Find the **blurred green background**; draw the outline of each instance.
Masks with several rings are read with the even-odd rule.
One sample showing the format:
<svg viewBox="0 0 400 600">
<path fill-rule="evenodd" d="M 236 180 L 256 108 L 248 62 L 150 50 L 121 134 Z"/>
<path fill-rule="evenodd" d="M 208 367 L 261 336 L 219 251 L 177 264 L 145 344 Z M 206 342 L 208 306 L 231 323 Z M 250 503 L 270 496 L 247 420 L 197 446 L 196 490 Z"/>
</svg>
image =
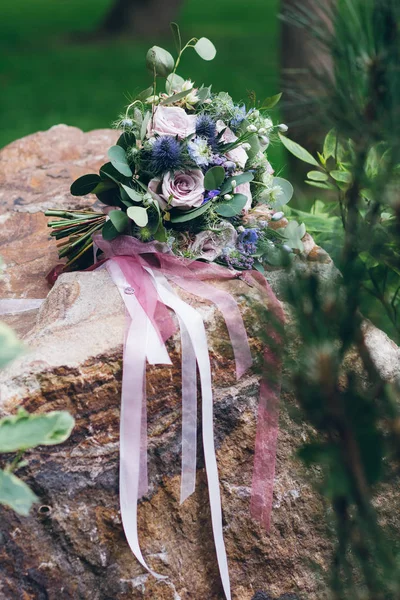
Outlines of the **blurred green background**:
<svg viewBox="0 0 400 600">
<path fill-rule="evenodd" d="M 0 54 L 2 58 L 0 66 L 0 147 L 16 139 L 33 132 L 46 129 L 57 123 L 66 123 L 86 130 L 108 127 L 127 103 L 133 93 L 148 86 L 151 80 L 144 63 L 146 50 L 154 44 L 161 45 L 173 51 L 172 38 L 156 36 L 143 40 L 134 35 L 119 39 L 93 36 L 111 5 L 109 0 L 3 0 L 0 12 Z M 183 39 L 205 36 L 213 41 L 218 51 L 216 59 L 209 63 L 200 60 L 194 52 L 185 53 L 180 74 L 190 77 L 198 83 L 212 84 L 214 90 L 226 90 L 237 100 L 246 99 L 248 91 L 254 90 L 260 99 L 279 93 L 278 20 L 279 0 L 253 0 L 246 4 L 241 0 L 183 0 L 175 19 L 180 25 Z"/>
</svg>

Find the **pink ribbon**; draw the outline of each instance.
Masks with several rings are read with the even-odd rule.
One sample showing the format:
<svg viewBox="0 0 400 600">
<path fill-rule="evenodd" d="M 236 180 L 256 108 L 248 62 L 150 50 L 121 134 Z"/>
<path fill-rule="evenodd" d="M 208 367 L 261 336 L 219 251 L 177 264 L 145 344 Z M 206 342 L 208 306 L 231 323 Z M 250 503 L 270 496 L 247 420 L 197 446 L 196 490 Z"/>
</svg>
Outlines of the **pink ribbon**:
<svg viewBox="0 0 400 600">
<path fill-rule="evenodd" d="M 143 243 L 133 237 L 121 236 L 109 243 L 99 235 L 94 235 L 94 241 L 109 260 L 107 268 L 118 286 L 131 318 L 124 351 L 121 427 L 121 514 L 127 538 L 133 552 L 143 566 L 157 577 L 147 566 L 142 556 L 137 538 L 137 515 L 131 506 L 147 489 L 147 434 L 145 390 L 145 359 L 151 363 L 170 362 L 165 349 L 165 342 L 176 330 L 167 306 L 176 312 L 180 324 L 182 344 L 182 462 L 181 503 L 194 491 L 196 470 L 197 389 L 196 374 L 196 362 L 199 370 L 203 399 L 203 441 L 206 463 L 214 537 L 221 576 L 226 598 L 231 599 L 226 553 L 222 533 L 222 519 L 217 467 L 213 440 L 211 376 L 204 326 L 196 311 L 177 297 L 168 281 L 197 296 L 212 302 L 218 307 L 224 317 L 232 345 L 238 378 L 251 366 L 252 362 L 247 336 L 239 308 L 230 294 L 211 285 L 209 281 L 225 281 L 239 277 L 261 290 L 274 321 L 265 355 L 265 367 L 260 391 L 250 512 L 268 531 L 271 516 L 278 422 L 281 363 L 281 334 L 283 314 L 280 304 L 263 276 L 256 272 L 239 273 L 217 265 L 182 259 L 173 255 L 167 246 L 158 242 Z M 134 325 L 134 336 L 128 334 Z M 198 322 L 194 330 L 192 320 Z"/>
</svg>

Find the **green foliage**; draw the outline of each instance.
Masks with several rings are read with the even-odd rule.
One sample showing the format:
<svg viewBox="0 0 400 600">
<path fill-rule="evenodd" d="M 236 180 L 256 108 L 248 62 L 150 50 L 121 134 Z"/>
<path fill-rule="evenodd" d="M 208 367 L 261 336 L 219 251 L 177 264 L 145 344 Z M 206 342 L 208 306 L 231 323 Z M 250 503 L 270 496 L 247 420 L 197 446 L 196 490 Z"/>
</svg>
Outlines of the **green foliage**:
<svg viewBox="0 0 400 600">
<path fill-rule="evenodd" d="M 208 170 L 205 175 L 204 180 L 204 186 L 206 190 L 211 190 L 219 188 L 223 182 L 225 178 L 225 172 L 224 168 L 219 166 L 215 166 Z"/>
<path fill-rule="evenodd" d="M 247 202 L 247 196 L 238 193 L 233 195 L 231 200 L 227 201 L 218 202 L 215 207 L 215 212 L 219 215 L 226 218 L 231 218 L 239 215 L 245 206 Z"/>
<path fill-rule="evenodd" d="M 18 339 L 13 330 L 4 323 L 0 322 L 0 369 L 4 368 L 7 364 L 14 360 L 21 352 L 23 347 L 21 343 Z"/>
<path fill-rule="evenodd" d="M 25 483 L 11 472 L 0 470 L 0 504 L 8 507 L 12 509 L 17 513 L 23 516 L 28 516 L 33 503 L 37 502 L 38 498 Z"/>
</svg>

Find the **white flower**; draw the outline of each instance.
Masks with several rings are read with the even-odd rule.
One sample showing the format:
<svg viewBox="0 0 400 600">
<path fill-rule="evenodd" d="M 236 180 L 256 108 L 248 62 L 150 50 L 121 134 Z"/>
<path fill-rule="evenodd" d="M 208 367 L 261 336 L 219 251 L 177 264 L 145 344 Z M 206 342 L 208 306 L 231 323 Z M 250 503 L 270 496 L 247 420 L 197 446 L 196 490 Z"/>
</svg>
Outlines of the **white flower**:
<svg viewBox="0 0 400 600">
<path fill-rule="evenodd" d="M 196 137 L 189 142 L 187 146 L 190 157 L 195 161 L 197 165 L 201 166 L 205 166 L 209 164 L 209 162 L 212 157 L 212 151 L 206 139 L 201 137 Z"/>
<path fill-rule="evenodd" d="M 247 126 L 247 131 L 253 133 L 257 132 L 257 127 L 254 125 L 252 124 Z"/>
<path fill-rule="evenodd" d="M 282 123 L 277 126 L 279 130 L 280 131 L 284 133 L 286 133 L 288 130 L 289 129 L 287 125 Z"/>
</svg>

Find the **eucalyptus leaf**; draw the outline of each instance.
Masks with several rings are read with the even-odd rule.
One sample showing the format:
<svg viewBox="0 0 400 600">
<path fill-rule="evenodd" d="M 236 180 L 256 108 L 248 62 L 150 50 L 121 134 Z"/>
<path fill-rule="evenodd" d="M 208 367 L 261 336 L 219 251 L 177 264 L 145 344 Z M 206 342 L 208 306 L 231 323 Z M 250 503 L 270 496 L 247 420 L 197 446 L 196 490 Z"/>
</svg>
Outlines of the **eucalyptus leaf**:
<svg viewBox="0 0 400 600">
<path fill-rule="evenodd" d="M 208 170 L 205 175 L 204 180 L 204 186 L 207 191 L 214 190 L 219 188 L 223 182 L 225 178 L 225 171 L 223 167 L 219 166 L 215 166 Z"/>
<path fill-rule="evenodd" d="M 174 69 L 175 62 L 172 56 L 169 52 L 162 48 L 157 46 L 152 46 L 154 47 L 150 48 L 146 56 L 146 65 L 150 72 L 154 73 L 158 76 L 166 78 Z"/>
<path fill-rule="evenodd" d="M 16 415 L 8 416 L 0 420 L 0 453 L 8 453 L 30 449 L 42 445 L 53 445 L 63 443 L 70 435 L 75 423 L 74 419 L 67 411 L 56 411 L 40 414 L 31 414 L 21 409 Z"/>
<path fill-rule="evenodd" d="M 197 91 L 197 95 L 200 104 L 203 103 L 210 98 L 211 94 L 211 86 L 207 87 L 202 87 Z"/>
<path fill-rule="evenodd" d="M 124 184 L 121 184 L 122 189 L 125 191 L 129 198 L 135 202 L 142 202 L 143 200 L 143 195 L 138 192 L 130 187 Z"/>
<path fill-rule="evenodd" d="M 114 168 L 122 174 L 127 177 L 131 177 L 133 174 L 129 166 L 125 150 L 120 146 L 116 145 L 111 147 L 108 151 L 108 155 Z"/>
<path fill-rule="evenodd" d="M 102 234 L 103 238 L 107 241 L 110 241 L 118 237 L 119 233 L 118 231 L 113 224 L 111 220 L 107 220 L 102 229 Z"/>
<path fill-rule="evenodd" d="M 117 184 L 124 183 L 128 183 L 129 179 L 125 176 L 113 166 L 111 162 L 102 165 L 100 169 L 100 176 L 103 181 L 108 180 L 112 180 Z"/>
<path fill-rule="evenodd" d="M 272 108 L 278 104 L 282 96 L 282 92 L 278 94 L 267 98 L 262 102 L 261 110 L 267 110 Z"/>
<path fill-rule="evenodd" d="M 144 90 L 138 95 L 137 99 L 143 102 L 149 97 L 153 95 L 153 86 L 150 86 Z"/>
<path fill-rule="evenodd" d="M 286 149 L 292 154 L 296 157 L 304 162 L 311 164 L 315 166 L 319 166 L 317 160 L 305 149 L 297 143 L 291 140 L 285 136 L 279 133 L 279 137 Z"/>
<path fill-rule="evenodd" d="M 141 227 L 145 227 L 148 222 L 148 214 L 146 209 L 142 207 L 136 206 L 132 206 L 127 209 L 127 214 L 130 219 L 134 221 L 137 226 Z"/>
<path fill-rule="evenodd" d="M 167 105 L 172 104 L 181 99 L 185 97 L 192 92 L 193 88 L 194 87 L 192 87 L 187 90 L 184 90 L 173 95 L 160 101 L 161 106 L 162 105 Z"/>
<path fill-rule="evenodd" d="M 294 190 L 292 185 L 290 182 L 283 178 L 278 177 L 274 177 L 273 182 L 273 186 L 279 186 L 282 190 L 277 194 L 275 194 L 274 208 L 280 207 L 285 205 L 289 203 L 293 196 Z"/>
<path fill-rule="evenodd" d="M 73 182 L 70 188 L 70 193 L 74 196 L 83 196 L 93 192 L 96 187 L 101 181 L 99 175 L 93 174 L 89 174 L 87 175 L 83 175 Z"/>
<path fill-rule="evenodd" d="M 21 352 L 23 350 L 23 346 L 12 329 L 4 323 L 0 322 L 0 369 L 4 368 L 7 364 L 14 360 Z"/>
<path fill-rule="evenodd" d="M 147 128 L 151 118 L 151 113 L 148 111 L 144 116 L 141 128 L 140 135 L 141 140 L 144 140 L 145 136 L 146 136 Z"/>
<path fill-rule="evenodd" d="M 0 470 L 0 504 L 1 504 L 10 508 L 20 515 L 24 516 L 28 516 L 33 503 L 37 502 L 38 498 L 26 484 L 12 473 Z"/>
<path fill-rule="evenodd" d="M 110 180 L 106 180 L 104 181 L 100 181 L 100 182 L 93 191 L 92 193 L 97 194 L 95 195 L 101 194 L 108 191 L 113 189 L 116 190 L 118 185 L 114 182 Z"/>
<path fill-rule="evenodd" d="M 311 171 L 307 173 L 307 176 L 310 180 L 315 181 L 328 181 L 329 178 L 327 174 L 323 172 L 319 171 Z"/>
<path fill-rule="evenodd" d="M 182 211 L 178 209 L 172 209 L 170 213 L 170 219 L 171 223 L 181 223 L 189 221 L 194 219 L 202 215 L 210 209 L 212 205 L 211 200 L 199 207 L 188 211 Z"/>
<path fill-rule="evenodd" d="M 182 86 L 185 80 L 182 77 L 175 73 L 171 73 L 167 78 L 166 83 L 166 90 L 167 94 L 171 94 L 174 90 L 179 91 L 181 91 Z"/>
<path fill-rule="evenodd" d="M 203 37 L 198 40 L 194 46 L 194 48 L 197 53 L 203 60 L 210 61 L 214 59 L 216 55 L 216 49 L 214 45 L 208 38 Z"/>
<path fill-rule="evenodd" d="M 289 246 L 290 248 L 295 249 L 302 251 L 304 247 L 301 240 L 305 233 L 305 228 L 304 224 L 300 225 L 295 221 L 290 221 L 286 227 L 275 230 L 283 239 L 285 244 Z"/>
<path fill-rule="evenodd" d="M 120 233 L 122 233 L 128 228 L 129 224 L 129 220 L 125 212 L 118 210 L 113 210 L 108 213 L 109 217 L 116 230 Z"/>
<path fill-rule="evenodd" d="M 245 206 L 248 200 L 247 196 L 243 194 L 234 194 L 232 200 L 220 202 L 215 204 L 215 212 L 219 215 L 226 218 L 230 218 L 240 214 Z"/>
</svg>

